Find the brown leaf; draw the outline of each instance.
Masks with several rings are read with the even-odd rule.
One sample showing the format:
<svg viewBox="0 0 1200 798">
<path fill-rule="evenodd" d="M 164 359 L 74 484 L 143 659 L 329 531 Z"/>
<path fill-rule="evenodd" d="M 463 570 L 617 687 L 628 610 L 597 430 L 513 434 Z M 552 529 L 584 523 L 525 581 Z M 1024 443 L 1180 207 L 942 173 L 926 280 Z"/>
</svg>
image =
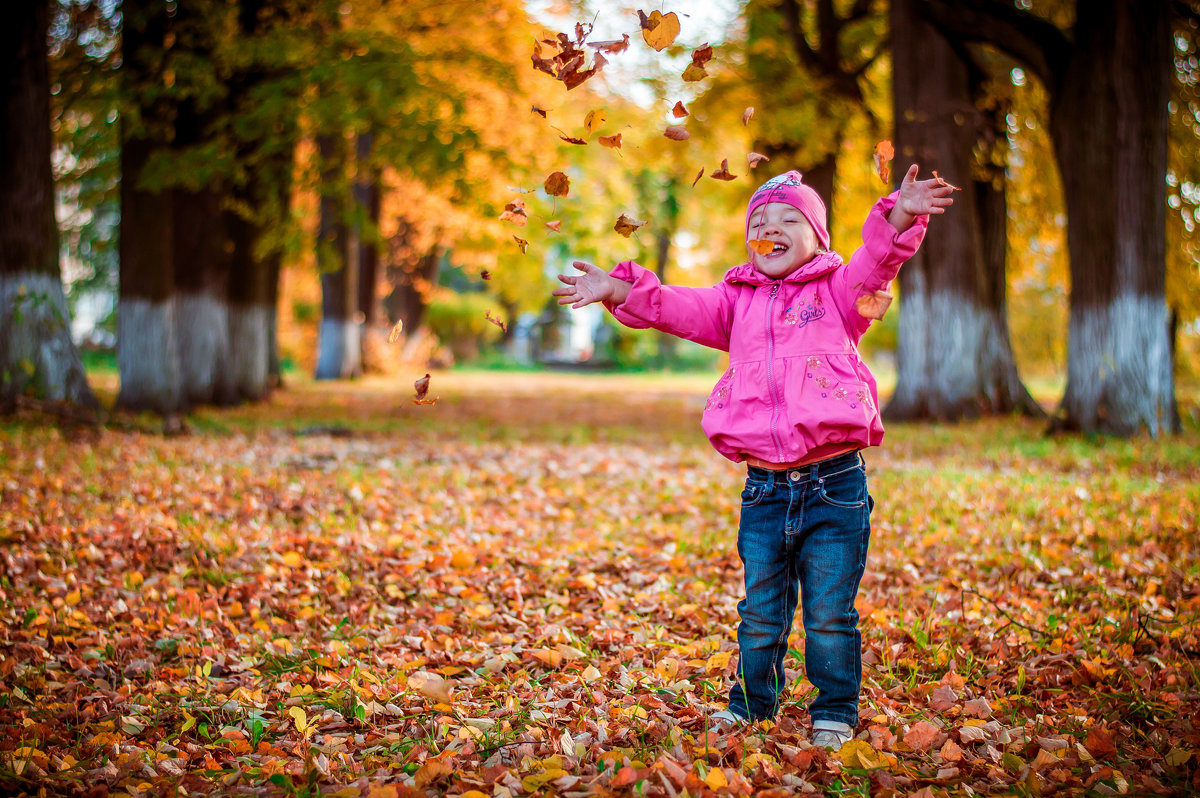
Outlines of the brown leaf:
<svg viewBox="0 0 1200 798">
<path fill-rule="evenodd" d="M 687 66 L 682 74 L 682 79 L 686 82 L 698 82 L 707 76 L 707 73 L 702 65 L 696 63 L 692 63 Z"/>
<path fill-rule="evenodd" d="M 953 191 L 961 191 L 962 189 L 949 183 L 939 176 L 937 171 L 935 169 L 932 173 L 933 178 L 937 181 L 940 186 L 950 187 Z"/>
<path fill-rule="evenodd" d="M 597 140 L 601 145 L 616 149 L 620 149 L 622 145 L 622 134 L 618 133 L 610 136 L 599 136 Z"/>
<path fill-rule="evenodd" d="M 754 251 L 764 255 L 772 252 L 776 242 L 764 239 L 755 239 L 747 242 L 747 245 Z"/>
<path fill-rule="evenodd" d="M 545 226 L 554 232 L 557 233 L 561 232 L 561 220 L 554 220 L 549 222 L 545 223 Z"/>
<path fill-rule="evenodd" d="M 938 753 L 943 762 L 955 762 L 963 759 L 964 753 L 960 746 L 951 739 L 947 739 L 940 749 Z"/>
<path fill-rule="evenodd" d="M 712 46 L 706 43 L 693 50 L 691 57 L 692 63 L 702 67 L 713 58 L 714 52 Z"/>
<path fill-rule="evenodd" d="M 588 46 L 595 48 L 602 52 L 610 54 L 618 54 L 628 49 L 630 39 L 629 34 L 623 34 L 623 39 L 588 43 Z"/>
<path fill-rule="evenodd" d="M 432 404 L 436 402 L 438 398 L 428 399 L 426 397 L 429 389 L 430 379 L 430 374 L 426 373 L 425 375 L 414 382 L 414 386 L 416 393 L 413 401 L 417 404 Z"/>
<path fill-rule="evenodd" d="M 938 727 L 927 721 L 921 720 L 911 726 L 909 730 L 904 736 L 904 742 L 912 749 L 918 751 L 927 751 L 934 745 L 941 733 Z"/>
<path fill-rule="evenodd" d="M 621 214 L 614 225 L 614 230 L 620 234 L 627 238 L 640 227 L 645 226 L 647 222 L 630 218 L 625 214 Z"/>
<path fill-rule="evenodd" d="M 720 169 L 710 174 L 711 178 L 720 180 L 729 181 L 736 179 L 737 176 L 729 172 L 727 159 L 723 159 L 721 165 Z"/>
<path fill-rule="evenodd" d="M 865 318 L 881 320 L 884 316 L 893 299 L 892 295 L 881 289 L 871 294 L 865 294 L 857 298 L 855 304 L 858 313 Z"/>
<path fill-rule="evenodd" d="M 560 139 L 568 143 L 578 145 L 586 145 L 588 142 L 585 140 L 580 138 L 565 136 L 567 135 L 560 135 Z"/>
<path fill-rule="evenodd" d="M 403 319 L 397 321 L 389 333 L 387 340 L 388 344 L 393 344 L 397 342 L 402 334 L 403 326 Z"/>
<path fill-rule="evenodd" d="M 979 697 L 965 702 L 963 706 L 964 715 L 969 717 L 984 718 L 989 718 L 993 714 L 989 703 L 986 698 Z M 884 294 L 890 302 L 890 295 Z M 877 296 L 884 292 L 876 292 Z"/>
<path fill-rule="evenodd" d="M 742 120 L 744 127 L 753 117 L 756 109 L 752 106 L 746 108 L 742 116 Z"/>
<path fill-rule="evenodd" d="M 505 211 L 498 217 L 502 221 L 512 221 L 517 227 L 522 227 L 526 225 L 528 219 L 524 201 L 519 198 L 515 198 L 505 206 Z"/>
<path fill-rule="evenodd" d="M 514 235 L 513 238 L 517 244 L 523 254 L 526 253 L 529 245 L 529 242 L 526 240 Z"/>
<path fill-rule="evenodd" d="M 639 10 L 638 12 L 644 40 L 652 48 L 659 52 L 672 44 L 680 33 L 680 25 L 678 16 L 672 11 L 664 15 L 659 11 L 655 10 L 648 16 Z"/>
<path fill-rule="evenodd" d="M 491 315 L 490 310 L 484 313 L 486 319 L 500 328 L 503 333 L 507 334 L 507 326 L 505 322 Z"/>
<path fill-rule="evenodd" d="M 677 101 L 672 110 L 672 115 L 676 118 L 683 118 L 689 115 L 689 113 L 681 101 Z"/>
<path fill-rule="evenodd" d="M 754 152 L 747 153 L 747 158 L 750 168 L 753 169 L 757 167 L 760 163 L 770 161 L 769 157 L 760 153 Z"/>
<path fill-rule="evenodd" d="M 664 131 L 664 136 L 670 139 L 678 141 L 683 141 L 689 139 L 690 135 L 685 127 L 672 125 L 667 127 Z"/>
<path fill-rule="evenodd" d="M 563 172 L 559 171 L 555 171 L 548 176 L 544 183 L 544 188 L 547 194 L 554 196 L 567 196 L 569 190 L 570 182 L 568 176 Z"/>
<path fill-rule="evenodd" d="M 880 140 L 875 146 L 873 157 L 876 171 L 885 185 L 890 182 L 890 162 L 894 155 L 894 148 L 890 140 Z"/>
<path fill-rule="evenodd" d="M 691 185 L 693 189 L 703 175 L 705 170 L 702 166 Z"/>
<path fill-rule="evenodd" d="M 579 68 L 583 63 L 582 56 L 577 60 L 570 69 L 564 70 L 562 81 L 568 90 L 573 89 L 600 71 L 607 61 L 598 50 L 594 57 L 593 65 L 590 69 L 580 71 Z"/>
<path fill-rule="evenodd" d="M 1094 726 L 1088 730 L 1084 745 L 1088 752 L 1098 759 L 1111 759 L 1115 757 L 1117 752 L 1112 736 L 1105 728 Z"/>
<path fill-rule="evenodd" d="M 929 705 L 930 709 L 939 712 L 943 712 L 956 705 L 958 697 L 953 688 L 948 685 L 943 685 L 934 690 L 930 697 Z"/>
<path fill-rule="evenodd" d="M 547 111 L 535 105 L 531 106 L 531 112 L 539 115 L 543 118 L 547 118 Z"/>
<path fill-rule="evenodd" d="M 491 281 L 491 274 L 489 270 L 485 269 L 481 271 L 480 277 L 485 281 Z"/>
</svg>

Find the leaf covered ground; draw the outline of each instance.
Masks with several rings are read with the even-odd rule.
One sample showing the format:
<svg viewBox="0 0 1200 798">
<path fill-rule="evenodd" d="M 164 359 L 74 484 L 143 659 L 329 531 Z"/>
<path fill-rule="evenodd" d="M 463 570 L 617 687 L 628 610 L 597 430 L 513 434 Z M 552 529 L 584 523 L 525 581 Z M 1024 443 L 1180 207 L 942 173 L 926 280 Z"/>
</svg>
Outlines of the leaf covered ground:
<svg viewBox="0 0 1200 798">
<path fill-rule="evenodd" d="M 731 678 L 741 573 L 734 546 L 742 472 L 712 452 L 697 428 L 708 379 L 436 374 L 437 405 L 414 406 L 409 383 L 299 384 L 263 405 L 194 415 L 185 434 L 164 438 L 152 420 L 126 417 L 98 432 L 63 428 L 26 416 L 0 425 L 0 791 L 57 794 L 581 795 L 916 794 L 1188 794 L 1198 789 L 1200 433 L 1160 442 L 1043 437 L 1041 425 L 1009 418 L 949 427 L 891 425 L 885 447 L 867 452 L 871 491 L 877 499 L 869 566 L 859 599 L 864 643 L 864 693 L 858 738 L 833 754 L 810 748 L 802 633 L 794 630 L 785 708 L 777 722 L 718 737 L 708 731 L 708 714 L 721 707 Z"/>
</svg>

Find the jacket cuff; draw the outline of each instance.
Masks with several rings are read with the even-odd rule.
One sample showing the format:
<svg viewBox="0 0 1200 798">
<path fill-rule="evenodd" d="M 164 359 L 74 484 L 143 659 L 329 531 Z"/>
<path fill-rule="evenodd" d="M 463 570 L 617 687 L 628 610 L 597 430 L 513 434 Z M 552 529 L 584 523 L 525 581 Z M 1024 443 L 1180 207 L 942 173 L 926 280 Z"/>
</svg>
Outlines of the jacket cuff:
<svg viewBox="0 0 1200 798">
<path fill-rule="evenodd" d="M 656 289 L 661 286 L 655 273 L 631 261 L 624 261 L 619 263 L 609 272 L 609 276 L 631 284 L 629 294 L 621 304 L 615 304 L 611 301 L 605 301 L 604 305 L 618 321 L 627 326 L 637 328 L 649 327 L 659 315 Z"/>
<path fill-rule="evenodd" d="M 898 199 L 898 191 L 876 201 L 863 227 L 863 241 L 872 259 L 881 264 L 890 263 L 902 263 L 916 253 L 924 237 L 929 221 L 928 215 L 917 215 L 909 229 L 901 232 L 891 225 L 888 218 Z"/>
</svg>

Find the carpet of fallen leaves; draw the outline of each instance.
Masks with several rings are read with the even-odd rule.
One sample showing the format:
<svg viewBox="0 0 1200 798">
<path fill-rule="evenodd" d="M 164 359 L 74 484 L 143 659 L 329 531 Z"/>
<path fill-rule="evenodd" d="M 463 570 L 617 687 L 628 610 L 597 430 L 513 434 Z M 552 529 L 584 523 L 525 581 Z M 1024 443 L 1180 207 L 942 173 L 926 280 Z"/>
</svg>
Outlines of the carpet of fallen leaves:
<svg viewBox="0 0 1200 798">
<path fill-rule="evenodd" d="M 0 425 L 0 792 L 140 796 L 145 794 L 508 795 L 1091 794 L 1191 793 L 1198 788 L 1200 432 L 1162 442 L 1043 437 L 1038 424 L 1008 418 L 949 427 L 892 425 L 886 446 L 867 453 L 876 510 L 869 568 L 859 597 L 864 643 L 864 692 L 858 737 L 835 753 L 812 748 L 799 626 L 788 661 L 790 681 L 779 722 L 715 736 L 706 718 L 722 705 L 732 672 L 741 571 L 734 548 L 741 470 L 712 453 L 697 427 L 708 380 L 434 374 L 437 405 L 413 406 L 410 380 L 294 385 L 264 405 L 196 414 L 182 435 L 164 437 L 153 419 L 118 417 L 103 431 L 71 430 L 28 415 Z"/>
</svg>

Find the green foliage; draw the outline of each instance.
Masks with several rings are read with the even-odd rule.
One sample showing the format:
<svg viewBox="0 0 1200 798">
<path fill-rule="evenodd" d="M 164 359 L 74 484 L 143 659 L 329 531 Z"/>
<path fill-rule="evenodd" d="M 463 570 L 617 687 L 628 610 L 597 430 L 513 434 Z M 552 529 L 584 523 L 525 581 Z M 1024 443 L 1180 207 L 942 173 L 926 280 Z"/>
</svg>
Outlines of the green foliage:
<svg viewBox="0 0 1200 798">
<path fill-rule="evenodd" d="M 462 294 L 449 291 L 441 292 L 429 305 L 424 322 L 434 335 L 455 354 L 456 359 L 469 359 L 477 355 L 481 343 L 497 340 L 501 334 L 499 328 L 487 320 L 487 313 L 495 317 L 494 302 L 484 295 L 475 292 Z"/>
</svg>

